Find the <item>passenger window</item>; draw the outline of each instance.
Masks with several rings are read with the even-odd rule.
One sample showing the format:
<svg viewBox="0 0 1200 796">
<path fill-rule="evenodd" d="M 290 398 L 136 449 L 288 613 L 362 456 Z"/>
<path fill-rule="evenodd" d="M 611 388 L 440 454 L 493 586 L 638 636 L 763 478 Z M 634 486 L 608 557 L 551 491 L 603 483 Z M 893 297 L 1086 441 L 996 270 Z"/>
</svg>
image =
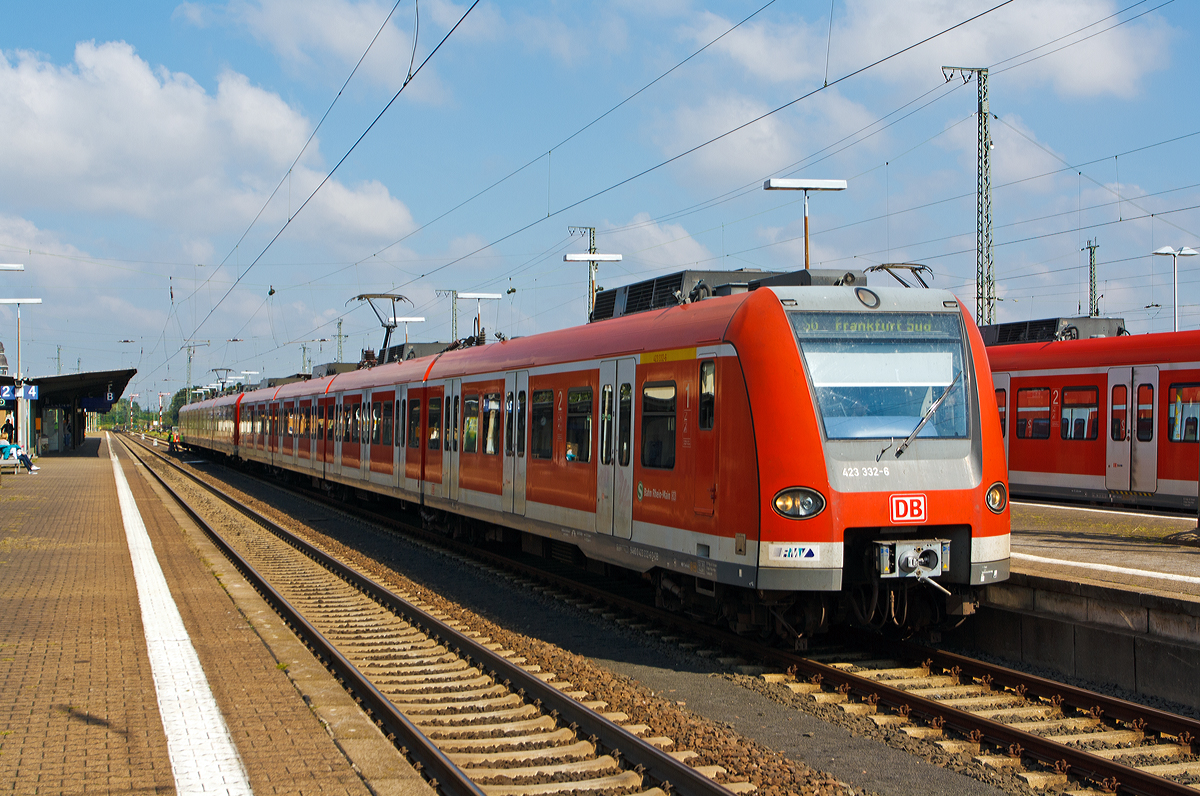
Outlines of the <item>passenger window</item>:
<svg viewBox="0 0 1200 796">
<path fill-rule="evenodd" d="M 482 410 L 483 414 L 482 418 L 483 428 L 483 453 L 490 455 L 500 454 L 500 426 L 501 418 L 500 414 L 501 406 L 499 393 L 493 393 L 484 395 Z"/>
<path fill-rule="evenodd" d="M 1050 411 L 1050 390 L 1046 388 L 1035 388 L 1033 389 L 1019 389 L 1017 393 L 1017 437 L 1032 439 L 1049 439 Z"/>
<path fill-rule="evenodd" d="M 995 392 L 1002 435 L 1006 434 L 1006 389 L 996 389 Z"/>
<path fill-rule="evenodd" d="M 1153 385 L 1143 384 L 1137 387 L 1137 440 L 1145 442 L 1153 440 L 1154 412 L 1153 394 L 1154 390 Z"/>
<path fill-rule="evenodd" d="M 602 464 L 607 465 L 612 463 L 613 453 L 614 405 L 614 394 L 612 385 L 605 385 L 602 389 L 601 403 L 600 440 L 600 455 Z"/>
<path fill-rule="evenodd" d="M 408 429 L 408 447 L 415 449 L 420 448 L 420 434 L 421 414 L 420 405 L 421 403 L 419 399 L 413 399 L 409 402 Z"/>
<path fill-rule="evenodd" d="M 631 385 L 627 383 L 621 385 L 619 395 L 618 438 L 618 464 L 623 467 L 629 466 L 631 458 L 632 394 Z"/>
<path fill-rule="evenodd" d="M 453 404 L 452 450 L 458 451 L 459 447 L 459 432 L 460 396 L 455 394 Z"/>
<path fill-rule="evenodd" d="M 593 392 L 591 388 L 578 388 L 569 390 L 567 403 L 566 454 L 567 461 L 590 462 L 590 450 L 592 435 L 592 400 Z"/>
<path fill-rule="evenodd" d="M 1200 384 L 1174 384 L 1169 387 L 1168 402 L 1168 439 L 1174 442 L 1198 442 L 1197 428 L 1200 423 Z"/>
<path fill-rule="evenodd" d="M 477 445 L 479 426 L 479 395 L 466 395 L 463 400 L 463 428 L 462 451 L 466 453 L 476 453 Z"/>
<path fill-rule="evenodd" d="M 407 399 L 402 399 L 399 409 L 399 422 L 397 425 L 397 438 L 396 442 L 398 447 L 403 447 L 405 443 L 405 426 L 407 414 Z"/>
<path fill-rule="evenodd" d="M 383 429 L 382 428 L 382 418 L 383 406 L 382 402 L 376 401 L 372 403 L 371 434 L 371 444 L 380 446 Z"/>
<path fill-rule="evenodd" d="M 381 429 L 380 434 L 381 440 L 381 444 L 389 447 L 393 445 L 393 433 L 394 403 L 391 401 L 382 402 L 381 419 Z"/>
<path fill-rule="evenodd" d="M 699 413 L 698 424 L 700 430 L 710 430 L 714 428 L 715 414 L 715 362 L 711 360 L 700 363 L 700 391 L 698 409 Z"/>
<path fill-rule="evenodd" d="M 554 390 L 542 390 L 533 392 L 532 397 L 531 421 L 532 429 L 530 448 L 530 457 L 536 459 L 551 459 L 553 455 L 554 409 Z"/>
<path fill-rule="evenodd" d="M 1124 441 L 1127 437 L 1128 405 L 1128 388 L 1124 385 L 1117 385 L 1112 388 L 1111 409 L 1111 426 L 1110 433 L 1112 441 Z"/>
<path fill-rule="evenodd" d="M 675 461 L 676 387 L 674 382 L 661 383 L 644 385 L 643 392 L 641 455 L 642 465 L 649 468 L 673 469 Z"/>
<path fill-rule="evenodd" d="M 505 455 L 511 457 L 514 453 L 514 398 L 513 394 L 510 390 L 505 397 Z"/>
<path fill-rule="evenodd" d="M 433 450 L 439 449 L 441 438 L 441 421 L 442 397 L 431 397 L 428 401 L 428 449 Z"/>
<path fill-rule="evenodd" d="M 452 420 L 450 408 L 451 404 L 451 400 L 448 396 L 445 401 L 446 405 L 446 410 L 444 413 L 444 425 L 442 435 L 442 446 L 444 450 L 451 451 Z"/>
<path fill-rule="evenodd" d="M 1099 417 L 1098 388 L 1094 387 L 1063 388 L 1061 414 L 1061 437 L 1065 440 L 1094 440 L 1098 438 L 1098 421 Z"/>
<path fill-rule="evenodd" d="M 524 457 L 526 449 L 526 392 L 522 390 L 518 392 L 517 407 L 517 439 L 516 444 L 518 457 Z"/>
</svg>

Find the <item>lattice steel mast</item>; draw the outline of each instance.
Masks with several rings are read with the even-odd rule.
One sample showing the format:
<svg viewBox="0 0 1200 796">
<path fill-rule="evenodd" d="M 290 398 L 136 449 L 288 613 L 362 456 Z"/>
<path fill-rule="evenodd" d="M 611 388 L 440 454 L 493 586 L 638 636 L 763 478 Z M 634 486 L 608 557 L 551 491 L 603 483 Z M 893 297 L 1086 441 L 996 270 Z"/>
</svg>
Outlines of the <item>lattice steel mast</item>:
<svg viewBox="0 0 1200 796">
<path fill-rule="evenodd" d="M 1096 278 L 1096 251 L 1099 247 L 1098 241 L 1088 240 L 1087 245 L 1083 248 L 1089 251 L 1089 266 L 1090 286 L 1089 317 L 1099 317 L 1099 311 Z"/>
<path fill-rule="evenodd" d="M 943 75 L 948 82 L 957 74 L 966 84 L 974 75 L 977 83 L 978 107 L 977 241 L 976 310 L 976 322 L 981 325 L 994 323 L 996 304 L 991 205 L 990 151 L 993 145 L 990 135 L 990 113 L 987 84 L 988 68 L 942 66 Z"/>
</svg>

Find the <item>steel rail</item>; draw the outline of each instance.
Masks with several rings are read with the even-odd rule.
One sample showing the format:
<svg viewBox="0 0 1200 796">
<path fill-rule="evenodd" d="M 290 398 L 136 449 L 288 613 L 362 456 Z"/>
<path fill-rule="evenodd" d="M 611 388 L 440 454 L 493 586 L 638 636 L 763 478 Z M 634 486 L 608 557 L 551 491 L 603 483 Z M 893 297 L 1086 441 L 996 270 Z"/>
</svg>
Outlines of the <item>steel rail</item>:
<svg viewBox="0 0 1200 796">
<path fill-rule="evenodd" d="M 399 526 L 426 539 L 530 577 L 550 582 L 672 627 L 691 636 L 748 653 L 779 666 L 821 676 L 823 682 L 846 687 L 848 692 L 927 719 L 936 720 L 968 737 L 977 730 L 984 740 L 1113 790 L 1149 796 L 1196 796 L 1194 788 L 1151 774 L 974 714 L 820 663 L 791 652 L 752 642 L 716 627 L 700 623 L 593 586 L 474 547 L 370 511 L 339 506 L 340 510 L 383 524 Z M 1144 721 L 1147 728 L 1178 736 L 1183 745 L 1200 739 L 1200 722 L 999 666 L 909 643 L 900 643 L 901 650 L 921 659 L 942 660 L 965 671 L 991 676 L 994 683 L 1015 688 L 1023 684 L 1032 695 L 1051 697 L 1058 695 L 1073 706 L 1085 709 L 1100 706 L 1107 717 L 1131 722 Z"/>
<path fill-rule="evenodd" d="M 402 739 L 404 746 L 400 751 L 410 757 L 427 777 L 434 788 L 450 796 L 486 796 L 485 792 L 477 785 L 439 749 L 371 683 L 279 592 L 209 524 L 187 500 L 127 445 L 127 449 L 159 483 L 291 628 L 379 725 L 391 740 Z"/>
<path fill-rule="evenodd" d="M 493 677 L 511 688 L 520 689 L 552 716 L 575 726 L 576 731 L 592 737 L 593 742 L 666 790 L 697 796 L 733 796 L 728 789 L 646 741 L 442 621 L 428 614 L 373 580 L 330 556 L 248 506 L 201 480 L 161 454 L 160 459 L 205 488 L 235 509 L 329 570 L 384 607 L 397 613 L 441 643 L 451 647 L 468 662 L 489 670 Z M 391 703 L 380 695 L 390 708 Z"/>
</svg>

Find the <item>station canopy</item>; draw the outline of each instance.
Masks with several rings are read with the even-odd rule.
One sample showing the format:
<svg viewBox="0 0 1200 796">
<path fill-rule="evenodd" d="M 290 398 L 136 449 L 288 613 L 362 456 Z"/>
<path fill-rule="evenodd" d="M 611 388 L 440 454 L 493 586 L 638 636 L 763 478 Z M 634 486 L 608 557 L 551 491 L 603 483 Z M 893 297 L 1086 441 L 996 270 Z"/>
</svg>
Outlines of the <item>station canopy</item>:
<svg viewBox="0 0 1200 796">
<path fill-rule="evenodd" d="M 26 379 L 27 383 L 38 386 L 38 403 L 43 407 L 66 406 L 77 406 L 81 409 L 94 412 L 107 412 L 125 391 L 129 382 L 136 373 L 136 369 L 90 372 L 31 378 Z"/>
</svg>

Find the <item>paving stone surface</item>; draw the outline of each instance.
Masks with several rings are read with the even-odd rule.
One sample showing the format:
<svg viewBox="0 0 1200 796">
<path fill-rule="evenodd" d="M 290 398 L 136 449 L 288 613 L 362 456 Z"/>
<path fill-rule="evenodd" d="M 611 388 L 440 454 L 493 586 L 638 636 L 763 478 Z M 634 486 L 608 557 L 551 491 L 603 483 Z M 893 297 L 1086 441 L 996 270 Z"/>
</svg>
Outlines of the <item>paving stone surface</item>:
<svg viewBox="0 0 1200 796">
<path fill-rule="evenodd" d="M 139 604 L 106 441 L 92 438 L 74 456 L 44 457 L 37 475 L 6 475 L 0 487 L 0 793 L 173 793 L 175 784 L 148 660 Z M 124 469 L 173 596 L 256 793 L 368 794 L 368 788 L 257 631 L 233 601 L 182 525 L 186 520 L 121 452 Z M 376 792 L 404 792 L 388 780 Z M 257 620 L 275 636 L 279 629 L 264 618 Z"/>
</svg>

